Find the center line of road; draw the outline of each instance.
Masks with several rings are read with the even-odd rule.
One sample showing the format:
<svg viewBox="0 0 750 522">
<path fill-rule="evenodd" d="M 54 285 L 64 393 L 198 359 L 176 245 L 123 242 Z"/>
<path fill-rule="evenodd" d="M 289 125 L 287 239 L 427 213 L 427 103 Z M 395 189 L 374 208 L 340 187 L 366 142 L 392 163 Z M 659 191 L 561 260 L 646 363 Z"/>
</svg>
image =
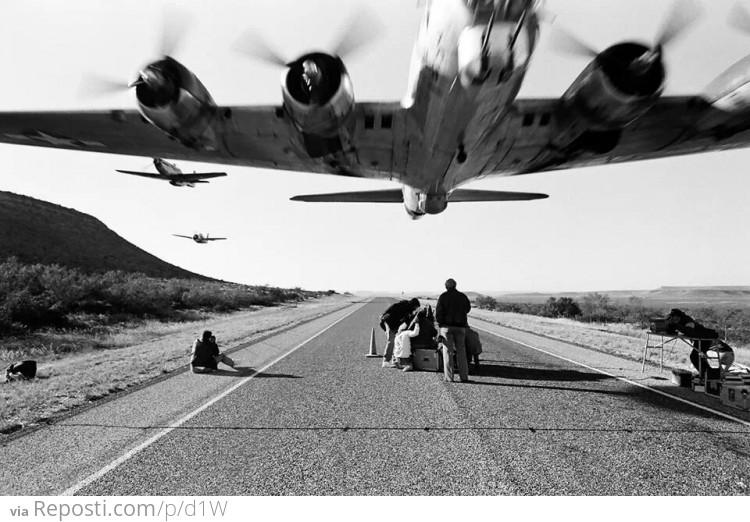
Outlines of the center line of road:
<svg viewBox="0 0 750 522">
<path fill-rule="evenodd" d="M 81 489 L 95 481 L 125 462 L 138 453 L 171 432 L 234 391 L 252 379 L 314 339 L 353 314 L 369 303 L 369 301 L 362 304 L 341 318 L 332 323 L 309 338 L 274 360 L 250 376 L 243 379 L 220 394 L 145 441 L 127 452 L 103 468 L 87 477 L 72 487 L 62 492 L 59 496 L 68 496 L 76 494 Z"/>
<path fill-rule="evenodd" d="M 507 337 L 483 328 L 479 327 L 474 324 L 472 327 L 484 332 L 551 356 L 582 367 L 622 381 L 635 386 L 649 390 L 657 394 L 714 414 L 721 417 L 743 425 L 750 428 L 750 422 L 745 421 L 724 413 L 673 395 L 661 391 L 651 387 L 608 372 L 567 358 L 537 347 L 532 346 L 521 341 Z"/>
</svg>

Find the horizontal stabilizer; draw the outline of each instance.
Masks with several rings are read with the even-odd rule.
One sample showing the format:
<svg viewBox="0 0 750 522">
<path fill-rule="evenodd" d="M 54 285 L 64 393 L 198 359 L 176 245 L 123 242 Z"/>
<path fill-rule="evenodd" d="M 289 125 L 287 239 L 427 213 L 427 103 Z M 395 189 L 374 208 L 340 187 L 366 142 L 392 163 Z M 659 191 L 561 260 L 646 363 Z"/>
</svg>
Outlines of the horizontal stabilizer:
<svg viewBox="0 0 750 522">
<path fill-rule="evenodd" d="M 403 203 L 403 197 L 401 189 L 390 189 L 386 190 L 350 192 L 295 196 L 290 199 L 294 201 L 315 202 L 367 203 Z M 503 201 L 519 201 L 541 199 L 548 198 L 547 194 L 534 193 L 457 189 L 449 195 L 448 202 L 480 202 Z"/>
<path fill-rule="evenodd" d="M 319 202 L 365 203 L 403 203 L 403 198 L 401 189 L 389 189 L 385 190 L 349 192 L 295 196 L 291 198 L 292 201 Z"/>
<path fill-rule="evenodd" d="M 452 203 L 457 202 L 481 202 L 504 201 L 524 201 L 529 200 L 544 199 L 549 197 L 548 195 L 539 193 L 512 192 L 504 191 L 492 191 L 464 189 L 458 189 L 449 194 L 448 201 Z"/>
</svg>

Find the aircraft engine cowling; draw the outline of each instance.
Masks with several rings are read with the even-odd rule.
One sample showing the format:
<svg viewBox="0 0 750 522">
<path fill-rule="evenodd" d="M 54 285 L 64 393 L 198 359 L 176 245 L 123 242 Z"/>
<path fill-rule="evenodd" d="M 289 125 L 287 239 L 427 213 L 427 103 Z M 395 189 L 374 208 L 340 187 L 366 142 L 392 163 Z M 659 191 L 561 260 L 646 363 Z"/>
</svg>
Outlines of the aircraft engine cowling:
<svg viewBox="0 0 750 522">
<path fill-rule="evenodd" d="M 704 89 L 703 97 L 713 106 L 723 111 L 733 113 L 746 111 L 750 106 L 750 56 L 748 56 L 733 65 L 719 76 Z"/>
<path fill-rule="evenodd" d="M 664 85 L 665 71 L 662 61 L 660 48 L 652 49 L 638 43 L 622 43 L 613 46 L 602 52 L 587 66 L 563 96 L 563 104 L 568 113 L 578 119 L 582 119 L 587 129 L 595 131 L 622 129 L 650 109 L 662 93 Z"/>
<path fill-rule="evenodd" d="M 152 63 L 139 72 L 139 78 L 131 84 L 135 89 L 139 109 L 144 118 L 152 124 L 190 148 L 206 150 L 216 150 L 217 146 L 214 124 L 217 111 L 215 103 L 208 91 L 192 72 L 172 58 L 166 57 Z"/>
<path fill-rule="evenodd" d="M 341 59 L 324 53 L 310 53 L 289 64 L 282 83 L 284 105 L 295 126 L 304 134 L 320 137 L 328 137 L 336 135 L 352 112 L 355 103 L 353 89 L 348 73 Z"/>
</svg>

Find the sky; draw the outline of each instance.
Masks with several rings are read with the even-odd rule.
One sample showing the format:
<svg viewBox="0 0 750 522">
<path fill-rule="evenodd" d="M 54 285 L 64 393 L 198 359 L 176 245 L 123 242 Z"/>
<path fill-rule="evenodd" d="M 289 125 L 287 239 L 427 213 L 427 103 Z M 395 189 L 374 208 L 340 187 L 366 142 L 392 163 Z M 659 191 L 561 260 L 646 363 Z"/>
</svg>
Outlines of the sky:
<svg viewBox="0 0 750 522">
<path fill-rule="evenodd" d="M 735 151 L 514 177 L 495 177 L 465 186 L 469 188 L 548 193 L 550 199 L 528 202 L 453 204 L 442 214 L 411 222 L 401 205 L 315 204 L 288 201 L 294 195 L 397 187 L 394 183 L 323 175 L 221 166 L 230 175 L 194 189 L 115 173 L 115 168 L 135 170 L 150 167 L 150 158 L 0 145 L 0 189 L 41 199 L 93 215 L 125 239 L 168 262 L 208 276 L 235 282 L 321 290 L 403 292 L 441 291 L 446 278 L 454 277 L 460 290 L 486 292 L 527 291 L 544 292 L 632 290 L 669 286 L 750 285 L 750 176 L 750 151 Z M 90 73 L 126 81 L 156 56 L 166 1 L 29 0 L 5 3 L 0 21 L 0 111 L 136 108 L 132 91 L 98 98 L 81 98 L 80 84 Z M 233 53 L 232 46 L 244 31 L 257 30 L 289 59 L 311 50 L 330 48 L 356 7 L 351 0 L 180 1 L 179 7 L 191 17 L 186 36 L 174 56 L 200 78 L 220 105 L 280 104 L 280 70 Z M 560 24 L 599 50 L 623 40 L 653 41 L 670 3 L 644 0 L 547 0 L 545 9 L 550 13 L 519 97 L 559 97 L 585 66 L 587 60 L 556 54 L 548 42 L 551 26 Z M 426 0 L 376 0 L 367 4 L 385 27 L 379 38 L 346 62 L 358 101 L 399 101 L 405 93 L 412 48 Z M 750 37 L 728 27 L 729 0 L 703 1 L 704 13 L 699 23 L 667 49 L 667 95 L 697 94 L 727 67 L 750 53 Z M 203 246 L 171 235 L 197 232 L 230 238 Z M 212 164 L 178 162 L 183 171 L 217 170 Z"/>
</svg>

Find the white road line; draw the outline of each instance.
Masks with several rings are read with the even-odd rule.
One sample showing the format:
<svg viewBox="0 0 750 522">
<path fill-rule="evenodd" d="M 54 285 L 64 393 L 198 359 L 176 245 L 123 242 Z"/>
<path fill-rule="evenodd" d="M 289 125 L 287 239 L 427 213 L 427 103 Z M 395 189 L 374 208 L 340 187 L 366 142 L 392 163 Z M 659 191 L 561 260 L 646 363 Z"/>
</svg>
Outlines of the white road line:
<svg viewBox="0 0 750 522">
<path fill-rule="evenodd" d="M 750 422 L 745 421 L 727 414 L 673 395 L 661 391 L 651 387 L 610 373 L 567 358 L 537 347 L 532 346 L 521 341 L 513 339 L 477 326 L 475 323 L 472 327 L 485 332 L 526 347 L 557 358 L 565 361 L 608 376 L 638 387 L 646 389 L 663 396 L 694 407 L 714 414 L 721 417 L 743 425 L 750 428 Z"/>
<path fill-rule="evenodd" d="M 188 421 L 237 389 L 252 379 L 314 339 L 362 308 L 370 301 L 364 303 L 341 318 L 326 327 L 284 354 L 280 356 L 250 376 L 243 379 L 220 394 L 158 433 L 144 442 L 130 450 L 103 468 L 87 477 L 72 487 L 62 492 L 59 496 L 68 496 L 76 494 L 81 489 L 102 477 L 128 460 L 135 455 Z"/>
</svg>

